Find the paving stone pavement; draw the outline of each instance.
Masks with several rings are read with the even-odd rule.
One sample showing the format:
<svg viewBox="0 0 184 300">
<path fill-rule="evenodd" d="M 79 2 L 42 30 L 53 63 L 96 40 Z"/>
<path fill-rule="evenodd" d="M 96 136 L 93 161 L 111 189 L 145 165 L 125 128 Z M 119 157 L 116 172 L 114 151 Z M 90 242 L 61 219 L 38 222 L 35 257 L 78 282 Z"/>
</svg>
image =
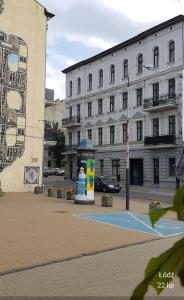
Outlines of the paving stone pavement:
<svg viewBox="0 0 184 300">
<path fill-rule="evenodd" d="M 72 201 L 61 199 L 47 197 L 46 195 L 34 195 L 30 193 L 12 193 L 6 194 L 4 198 L 0 198 L 0 273 L 16 268 L 21 268 L 37 264 L 41 264 L 46 262 L 80 255 L 84 253 L 108 248 L 117 247 L 150 240 L 157 238 L 156 236 L 146 234 L 126 229 L 119 228 L 109 225 L 82 219 L 72 216 L 75 214 L 120 211 L 125 207 L 125 199 L 114 196 L 114 203 L 113 208 L 100 207 L 100 195 L 96 194 L 96 205 L 88 206 L 75 205 Z M 148 212 L 148 203 L 135 201 L 130 205 L 137 211 Z"/>
<path fill-rule="evenodd" d="M 143 277 L 143 272 L 149 258 L 159 255 L 161 252 L 171 246 L 180 237 L 173 237 L 143 244 L 131 246 L 125 248 L 85 257 L 51 265 L 20 272 L 0 277 L 0 296 L 32 296 L 36 297 L 55 296 L 73 296 L 75 300 L 77 296 L 83 296 L 85 300 L 90 296 L 127 296 L 129 300 L 132 291 Z M 180 296 L 182 300 L 184 296 L 184 289 L 180 287 L 179 280 L 174 279 L 174 289 L 167 288 L 159 298 L 170 299 L 176 300 Z M 155 295 L 155 291 L 150 287 L 148 296 Z"/>
</svg>

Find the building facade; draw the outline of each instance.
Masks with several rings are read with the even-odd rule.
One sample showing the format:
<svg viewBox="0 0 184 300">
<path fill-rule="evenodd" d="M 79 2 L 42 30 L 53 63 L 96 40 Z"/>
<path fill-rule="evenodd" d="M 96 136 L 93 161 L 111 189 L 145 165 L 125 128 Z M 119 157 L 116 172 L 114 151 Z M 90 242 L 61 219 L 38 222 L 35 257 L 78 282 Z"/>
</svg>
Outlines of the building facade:
<svg viewBox="0 0 184 300">
<path fill-rule="evenodd" d="M 129 123 L 130 165 L 130 184 L 137 185 L 168 187 L 176 187 L 175 167 L 183 149 L 182 136 L 182 75 L 184 60 L 184 16 L 180 15 L 176 17 L 147 30 L 132 38 L 97 55 L 63 70 L 66 75 L 66 115 L 62 122 L 67 131 L 66 136 L 66 152 L 68 163 L 68 176 L 71 177 L 72 169 L 76 169 L 76 149 L 81 139 L 86 138 L 91 139 L 96 149 L 96 175 L 108 177 L 116 176 L 118 180 L 125 181 L 126 173 L 126 152 L 127 130 L 127 119 Z"/>
<path fill-rule="evenodd" d="M 44 101 L 45 83 L 46 49 L 46 42 L 47 20 L 54 16 L 35 0 L 0 0 L 0 140 L 0 178 L 2 189 L 6 192 L 11 192 L 15 191 L 20 192 L 33 190 L 35 184 L 42 184 L 42 179 L 43 144 L 44 138 Z"/>
<path fill-rule="evenodd" d="M 46 134 L 48 133 L 51 126 L 53 122 L 58 124 L 59 128 L 63 127 L 62 126 L 62 118 L 63 120 L 65 106 L 63 100 L 58 99 L 54 100 L 54 90 L 50 89 L 46 89 L 45 98 L 45 129 L 46 129 L 48 125 L 48 131 L 46 132 L 45 132 L 44 153 L 44 167 L 48 167 L 55 168 L 56 166 L 56 162 L 53 156 L 52 157 L 52 153 L 49 149 L 50 146 L 55 145 L 55 140 L 54 142 L 53 135 Z"/>
</svg>

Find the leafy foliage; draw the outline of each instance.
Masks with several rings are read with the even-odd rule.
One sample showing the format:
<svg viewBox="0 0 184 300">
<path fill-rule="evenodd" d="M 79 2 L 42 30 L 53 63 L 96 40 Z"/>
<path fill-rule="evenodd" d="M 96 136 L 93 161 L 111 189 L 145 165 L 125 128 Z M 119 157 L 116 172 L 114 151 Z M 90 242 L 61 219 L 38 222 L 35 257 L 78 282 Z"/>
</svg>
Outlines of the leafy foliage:
<svg viewBox="0 0 184 300">
<path fill-rule="evenodd" d="M 64 156 L 62 153 L 64 153 L 65 149 L 65 136 L 63 131 L 59 126 L 58 122 L 52 122 L 51 127 L 52 132 L 55 142 L 56 140 L 56 145 L 49 147 L 49 149 L 51 152 L 52 157 L 55 159 L 56 163 L 56 167 L 62 167 L 65 165 Z"/>
<path fill-rule="evenodd" d="M 139 299 L 139 300 L 143 299 L 148 290 L 150 285 L 155 289 L 158 295 L 162 292 L 170 281 L 172 281 L 174 276 L 167 276 L 163 277 L 162 274 L 173 274 L 179 277 L 182 286 L 184 286 L 184 237 L 178 241 L 169 249 L 164 252 L 157 257 L 150 260 L 145 270 L 145 275 L 143 280 L 134 290 L 131 299 Z M 178 218 L 184 218 L 184 185 L 176 193 L 173 199 L 173 207 L 170 207 L 150 212 L 150 218 L 153 227 L 157 221 L 169 211 L 175 211 Z"/>
</svg>

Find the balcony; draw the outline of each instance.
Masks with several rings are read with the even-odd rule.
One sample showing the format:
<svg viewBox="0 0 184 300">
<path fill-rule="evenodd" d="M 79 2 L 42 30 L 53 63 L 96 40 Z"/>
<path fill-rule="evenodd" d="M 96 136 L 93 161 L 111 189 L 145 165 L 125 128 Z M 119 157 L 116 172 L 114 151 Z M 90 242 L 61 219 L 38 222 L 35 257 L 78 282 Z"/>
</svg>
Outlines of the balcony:
<svg viewBox="0 0 184 300">
<path fill-rule="evenodd" d="M 176 96 L 171 97 L 168 95 L 162 95 L 157 98 L 158 99 L 150 98 L 144 99 L 144 111 L 146 112 L 150 112 L 150 113 L 159 111 L 166 110 L 174 108 L 176 108 Z"/>
<path fill-rule="evenodd" d="M 153 148 L 169 148 L 176 147 L 176 136 L 174 135 L 161 135 L 157 136 L 149 136 L 145 137 L 144 141 L 144 145 L 145 147 L 150 149 Z"/>
<path fill-rule="evenodd" d="M 75 117 L 71 117 L 63 119 L 62 120 L 62 127 L 67 128 L 78 126 L 81 126 L 80 119 L 80 117 L 74 116 Z"/>
<path fill-rule="evenodd" d="M 80 147 L 76 144 L 72 144 L 74 145 L 66 145 L 65 148 L 65 153 L 62 154 L 76 154 L 77 152 L 77 148 Z"/>
</svg>

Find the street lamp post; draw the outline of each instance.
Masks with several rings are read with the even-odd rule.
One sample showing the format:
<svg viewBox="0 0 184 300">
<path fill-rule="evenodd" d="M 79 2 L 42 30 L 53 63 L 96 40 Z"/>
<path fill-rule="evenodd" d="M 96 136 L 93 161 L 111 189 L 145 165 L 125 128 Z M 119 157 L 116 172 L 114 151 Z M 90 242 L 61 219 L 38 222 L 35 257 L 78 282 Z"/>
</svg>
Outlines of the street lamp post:
<svg viewBox="0 0 184 300">
<path fill-rule="evenodd" d="M 126 210 L 129 210 L 130 208 L 130 199 L 129 195 L 130 177 L 130 148 L 129 131 L 130 133 L 129 126 L 129 103 L 130 85 L 130 78 L 129 80 L 130 71 L 128 73 L 128 83 L 127 81 L 128 93 L 127 110 L 127 123 L 126 146 Z M 143 65 L 143 69 L 144 68 L 150 71 L 151 69 L 152 71 L 153 67 L 152 65 Z M 130 70 L 132 69 L 132 68 L 137 66 L 138 65 L 134 65 Z"/>
</svg>

